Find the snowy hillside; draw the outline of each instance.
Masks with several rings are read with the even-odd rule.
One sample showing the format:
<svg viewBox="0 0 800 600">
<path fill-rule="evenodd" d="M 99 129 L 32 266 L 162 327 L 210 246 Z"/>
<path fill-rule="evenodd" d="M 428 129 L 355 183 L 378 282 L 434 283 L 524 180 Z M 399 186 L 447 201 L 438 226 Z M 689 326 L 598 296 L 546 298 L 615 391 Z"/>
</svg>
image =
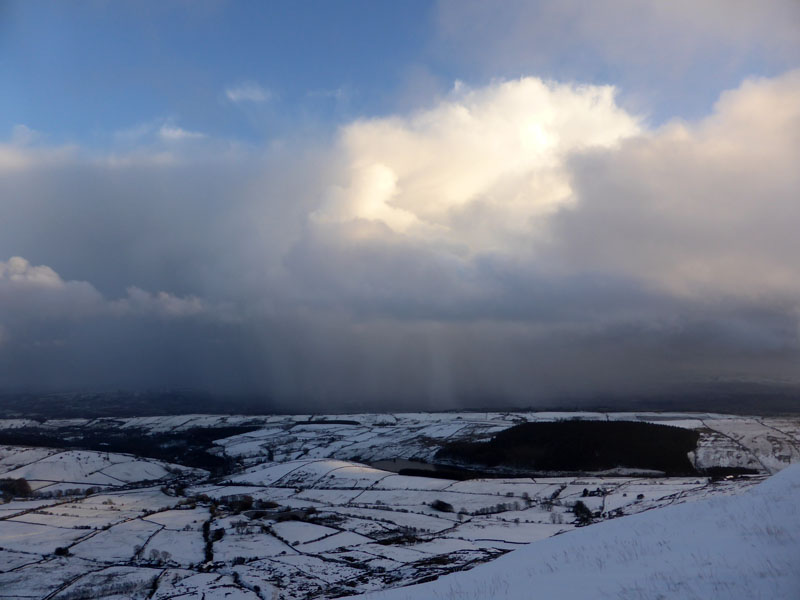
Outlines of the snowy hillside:
<svg viewBox="0 0 800 600">
<path fill-rule="evenodd" d="M 22 478 L 26 479 L 32 489 L 38 492 L 54 492 L 58 491 L 112 488 L 145 481 L 156 481 L 172 478 L 177 474 L 202 473 L 176 464 L 167 464 L 160 461 L 137 458 L 133 456 L 104 452 L 82 451 L 60 451 L 55 449 L 0 446 L 0 479 L 5 478 L 11 479 Z"/>
<path fill-rule="evenodd" d="M 800 465 L 795 465 L 737 496 L 723 497 L 651 511 L 577 530 L 530 545 L 470 571 L 447 576 L 426 584 L 359 596 L 363 600 L 528 600 L 532 598 L 571 600 L 667 598 L 745 600 L 760 598 L 774 600 L 795 600 L 800 597 Z"/>
<path fill-rule="evenodd" d="M 148 598 L 302 600 L 384 592 L 386 600 L 521 598 L 518 590 L 542 589 L 542 599 L 565 598 L 564 589 L 575 589 L 575 598 L 728 598 L 730 581 L 747 597 L 786 598 L 797 545 L 798 466 L 750 492 L 770 475 L 800 460 L 800 419 L 666 413 L 412 413 L 396 414 L 229 416 L 197 415 L 127 419 L 84 419 L 0 422 L 0 484 L 6 486 L 0 505 L 0 599 Z M 622 469 L 495 478 L 497 473 L 463 475 L 431 464 L 444 443 L 482 440 L 523 423 L 563 421 L 576 417 L 601 423 L 618 420 L 666 424 L 696 432 L 697 448 L 687 456 L 699 470 L 679 476 Z M 706 467 L 746 467 L 748 471 L 705 472 Z M 746 547 L 756 553 L 749 560 L 729 549 Z"/>
</svg>

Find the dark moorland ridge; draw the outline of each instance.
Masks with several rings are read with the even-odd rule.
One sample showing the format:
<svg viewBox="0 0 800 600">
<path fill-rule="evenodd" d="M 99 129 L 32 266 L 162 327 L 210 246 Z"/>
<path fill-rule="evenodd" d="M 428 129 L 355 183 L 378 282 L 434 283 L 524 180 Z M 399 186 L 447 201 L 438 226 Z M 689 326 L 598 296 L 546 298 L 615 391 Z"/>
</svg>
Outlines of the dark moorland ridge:
<svg viewBox="0 0 800 600">
<path fill-rule="evenodd" d="M 178 432 L 153 433 L 137 428 L 121 429 L 110 426 L 97 427 L 64 427 L 54 431 L 31 428 L 0 429 L 0 445 L 11 445 L 77 449 L 130 454 L 140 457 L 150 458 L 208 470 L 215 474 L 224 474 L 232 466 L 227 459 L 208 452 L 215 440 L 256 430 L 256 426 L 237 426 L 194 428 Z"/>
<path fill-rule="evenodd" d="M 697 474 L 687 455 L 695 449 L 700 435 L 697 431 L 671 426 L 641 422 L 569 420 L 565 421 L 526 423 L 514 426 L 497 434 L 488 441 L 462 441 L 449 443 L 436 453 L 437 461 L 460 465 L 524 472 L 581 472 L 606 470 L 619 467 L 662 471 L 669 475 L 684 475 Z"/>
</svg>

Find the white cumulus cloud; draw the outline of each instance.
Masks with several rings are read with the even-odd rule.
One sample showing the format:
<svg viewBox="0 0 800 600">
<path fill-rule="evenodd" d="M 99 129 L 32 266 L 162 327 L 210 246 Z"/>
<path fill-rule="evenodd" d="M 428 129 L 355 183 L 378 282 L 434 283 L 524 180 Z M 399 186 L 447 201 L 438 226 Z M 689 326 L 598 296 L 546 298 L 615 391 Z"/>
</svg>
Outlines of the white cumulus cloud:
<svg viewBox="0 0 800 600">
<path fill-rule="evenodd" d="M 571 202 L 571 190 L 564 159 L 572 152 L 597 147 L 609 148 L 642 130 L 637 118 L 615 105 L 613 87 L 559 84 L 529 77 L 473 89 L 457 86 L 450 97 L 436 106 L 411 115 L 356 121 L 343 129 L 339 148 L 347 163 L 343 184 L 330 187 L 324 205 L 314 214 L 317 221 L 344 222 L 359 219 L 380 222 L 396 232 L 446 238 L 478 248 L 503 244 L 507 236 L 529 231 L 531 224 Z"/>
</svg>

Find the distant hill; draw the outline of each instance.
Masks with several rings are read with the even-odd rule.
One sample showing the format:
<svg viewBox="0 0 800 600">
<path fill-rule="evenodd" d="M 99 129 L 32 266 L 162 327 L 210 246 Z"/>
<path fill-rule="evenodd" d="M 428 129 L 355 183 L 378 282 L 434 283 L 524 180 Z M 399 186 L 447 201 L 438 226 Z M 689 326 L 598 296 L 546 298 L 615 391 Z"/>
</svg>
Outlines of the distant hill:
<svg viewBox="0 0 800 600">
<path fill-rule="evenodd" d="M 39 391 L 0 390 L 0 418 L 29 418 L 42 419 L 154 416 L 189 414 L 249 415 L 314 413 L 335 414 L 420 411 L 442 411 L 442 406 L 420 399 L 412 399 L 405 402 L 356 403 L 346 399 L 329 401 L 324 406 L 300 399 L 287 401 L 256 394 L 222 394 L 190 389 L 165 389 L 167 390 Z M 774 416 L 800 414 L 800 385 L 768 382 L 726 381 L 675 386 L 667 390 L 653 390 L 638 394 L 600 395 L 529 400 L 519 399 L 512 401 L 494 397 L 465 397 L 457 400 L 458 410 L 448 406 L 448 412 L 467 411 L 580 411 L 609 412 L 647 411 L 664 412 L 708 412 L 728 414 Z"/>
</svg>

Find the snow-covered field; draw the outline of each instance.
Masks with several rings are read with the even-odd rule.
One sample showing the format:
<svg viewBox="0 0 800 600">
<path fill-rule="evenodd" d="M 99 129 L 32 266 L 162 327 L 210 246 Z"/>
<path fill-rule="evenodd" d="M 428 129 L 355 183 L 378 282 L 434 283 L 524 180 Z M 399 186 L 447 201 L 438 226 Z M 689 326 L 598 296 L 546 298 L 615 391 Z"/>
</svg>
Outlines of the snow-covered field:
<svg viewBox="0 0 800 600">
<path fill-rule="evenodd" d="M 110 452 L 0 446 L 0 478 L 25 478 L 33 495 L 0 504 L 0 599 L 155 598 L 332 598 L 374 592 L 440 578 L 421 587 L 402 588 L 385 598 L 529 598 L 531 590 L 541 590 L 538 597 L 615 598 L 794 598 L 791 566 L 799 572 L 800 466 L 788 469 L 759 486 L 768 476 L 800 460 L 800 419 L 649 413 L 418 413 L 386 415 L 225 417 L 203 415 L 34 422 L 0 421 L 0 429 L 58 432 L 63 428 L 113 428 L 136 435 L 179 433 L 199 427 L 250 426 L 251 431 L 216 441 L 211 453 L 228 459 L 228 470 L 216 474 L 148 458 Z M 369 465 L 378 461 L 401 459 L 429 461 L 444 441 L 482 438 L 522 422 L 577 417 L 601 420 L 639 420 L 696 429 L 702 436 L 692 459 L 697 467 L 748 467 L 760 474 L 712 481 L 706 477 L 638 477 L 602 474 L 539 478 L 454 480 L 400 475 Z M 594 515 L 595 524 L 579 528 L 573 508 L 580 500 Z M 748 562 L 741 548 L 751 548 L 754 558 Z M 487 562 L 473 571 L 448 575 Z"/>
<path fill-rule="evenodd" d="M 0 446 L 0 478 L 25 478 L 33 490 L 50 492 L 67 489 L 85 490 L 89 488 L 113 488 L 139 482 L 171 479 L 177 473 L 188 473 L 192 470 L 175 464 L 167 464 L 154 460 L 143 460 L 134 456 L 92 451 L 70 450 L 61 451 L 56 449 L 38 448 L 23 448 L 12 446 Z"/>
</svg>

